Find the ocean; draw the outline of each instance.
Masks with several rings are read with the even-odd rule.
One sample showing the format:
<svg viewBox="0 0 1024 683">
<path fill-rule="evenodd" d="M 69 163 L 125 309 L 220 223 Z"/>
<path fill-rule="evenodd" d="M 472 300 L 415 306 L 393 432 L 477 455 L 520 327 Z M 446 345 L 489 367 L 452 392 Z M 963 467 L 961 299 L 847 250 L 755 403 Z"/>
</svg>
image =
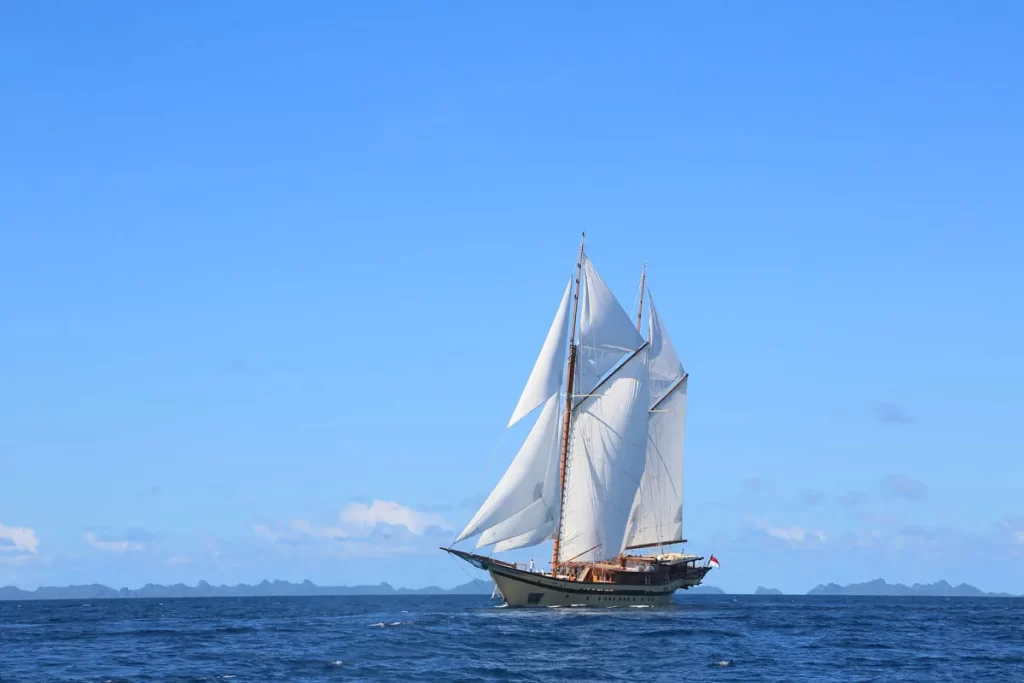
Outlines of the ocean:
<svg viewBox="0 0 1024 683">
<path fill-rule="evenodd" d="M 484 596 L 325 597 L 0 602 L 0 682 L 88 681 L 117 683 L 131 681 L 455 681 L 854 681 L 1024 681 L 1024 599 L 677 595 L 673 607 L 502 609 Z"/>
</svg>

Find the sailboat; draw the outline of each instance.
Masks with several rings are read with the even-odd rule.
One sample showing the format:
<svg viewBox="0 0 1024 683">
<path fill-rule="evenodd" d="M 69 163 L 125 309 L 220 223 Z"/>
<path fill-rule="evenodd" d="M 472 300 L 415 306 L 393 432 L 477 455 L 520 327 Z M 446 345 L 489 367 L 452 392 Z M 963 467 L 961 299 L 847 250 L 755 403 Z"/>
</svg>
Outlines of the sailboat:
<svg viewBox="0 0 1024 683">
<path fill-rule="evenodd" d="M 535 412 L 536 419 L 520 450 L 488 498 L 451 546 L 478 536 L 477 548 L 491 547 L 494 554 L 553 541 L 550 571 L 541 571 L 486 555 L 444 546 L 445 551 L 491 574 L 497 591 L 509 606 L 582 606 L 666 605 L 676 590 L 698 586 L 712 566 L 699 564 L 705 558 L 669 549 L 682 543 L 682 492 L 685 415 L 688 375 L 678 358 L 648 291 L 648 339 L 641 332 L 647 267 L 642 272 L 640 303 L 635 324 L 598 274 L 581 241 L 574 279 L 569 280 L 539 355 L 510 420 L 509 427 Z"/>
</svg>

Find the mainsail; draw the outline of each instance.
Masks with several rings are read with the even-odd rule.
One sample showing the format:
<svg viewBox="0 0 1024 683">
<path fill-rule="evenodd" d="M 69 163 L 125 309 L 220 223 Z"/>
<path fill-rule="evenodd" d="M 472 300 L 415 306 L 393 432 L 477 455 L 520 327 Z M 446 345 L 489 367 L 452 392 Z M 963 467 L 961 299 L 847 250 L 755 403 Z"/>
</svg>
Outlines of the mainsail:
<svg viewBox="0 0 1024 683">
<path fill-rule="evenodd" d="M 650 355 L 648 364 L 652 403 L 649 415 L 645 470 L 630 514 L 626 537 L 626 547 L 673 544 L 682 541 L 682 496 L 685 418 L 687 385 L 686 374 L 650 297 L 649 326 Z"/>
<path fill-rule="evenodd" d="M 579 403 L 572 420 L 559 551 L 561 561 L 591 562 L 615 557 L 622 551 L 627 520 L 644 470 L 649 394 L 647 375 L 648 349 L 645 345 Z"/>
</svg>

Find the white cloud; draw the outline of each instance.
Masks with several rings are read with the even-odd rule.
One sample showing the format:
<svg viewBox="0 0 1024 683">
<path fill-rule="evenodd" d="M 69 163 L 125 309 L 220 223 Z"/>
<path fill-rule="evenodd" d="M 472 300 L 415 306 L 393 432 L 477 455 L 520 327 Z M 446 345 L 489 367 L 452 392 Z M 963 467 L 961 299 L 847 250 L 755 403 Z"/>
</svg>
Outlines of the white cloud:
<svg viewBox="0 0 1024 683">
<path fill-rule="evenodd" d="M 1015 544 L 1024 544 L 1024 519 L 1017 517 L 1006 517 L 1001 522 L 1001 526 L 1009 532 L 1010 537 Z"/>
<path fill-rule="evenodd" d="M 792 543 L 817 542 L 823 543 L 827 541 L 827 534 L 820 530 L 811 530 L 796 526 L 783 527 L 774 525 L 762 519 L 747 517 L 745 521 L 750 526 L 773 538 Z"/>
<path fill-rule="evenodd" d="M 293 520 L 291 523 L 291 528 L 299 532 L 312 536 L 330 539 L 334 539 L 347 538 L 350 534 L 340 527 L 320 527 L 307 520 Z"/>
<path fill-rule="evenodd" d="M 167 560 L 167 564 L 175 566 L 186 565 L 191 564 L 192 561 L 190 557 L 183 555 L 171 555 Z"/>
<path fill-rule="evenodd" d="M 122 553 L 129 551 L 142 551 L 145 547 L 145 543 L 137 540 L 119 539 L 115 540 L 106 538 L 102 538 L 91 532 L 86 532 L 83 536 L 84 540 L 92 547 L 101 550 L 109 552 Z"/>
<path fill-rule="evenodd" d="M 453 531 L 453 527 L 438 514 L 416 511 L 393 502 L 374 500 L 370 506 L 360 503 L 350 503 L 341 512 L 339 517 L 343 525 L 348 525 L 365 531 L 379 524 L 385 524 L 404 527 L 416 535 L 423 535 L 428 528 L 435 527 L 442 530 Z"/>
<path fill-rule="evenodd" d="M 296 519 L 285 525 L 254 524 L 252 531 L 272 543 L 280 552 L 344 557 L 386 556 L 424 551 L 429 539 L 425 537 L 429 530 L 454 531 L 453 527 L 442 517 L 435 513 L 417 511 L 391 501 L 374 500 L 371 504 L 350 503 L 339 512 L 337 525 L 320 526 L 306 519 Z"/>
<path fill-rule="evenodd" d="M 263 524 L 256 524 L 252 527 L 254 532 L 270 541 L 276 541 L 281 535 Z"/>
<path fill-rule="evenodd" d="M 38 554 L 39 538 L 33 529 L 25 527 L 6 526 L 0 522 L 0 554 Z"/>
</svg>

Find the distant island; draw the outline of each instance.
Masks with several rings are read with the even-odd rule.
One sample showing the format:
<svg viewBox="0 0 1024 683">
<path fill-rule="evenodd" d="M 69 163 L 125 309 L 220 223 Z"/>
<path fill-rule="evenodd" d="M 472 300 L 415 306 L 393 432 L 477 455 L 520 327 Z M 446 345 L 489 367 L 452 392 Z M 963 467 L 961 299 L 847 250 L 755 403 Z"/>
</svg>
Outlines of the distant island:
<svg viewBox="0 0 1024 683">
<path fill-rule="evenodd" d="M 832 583 L 825 585 L 819 585 L 806 594 L 810 595 L 831 596 L 919 596 L 942 597 L 1015 597 L 1007 593 L 989 593 L 964 583 L 954 586 L 943 580 L 929 584 L 922 584 L 916 583 L 909 587 L 903 584 L 890 584 L 880 578 L 867 582 L 842 586 Z"/>
<path fill-rule="evenodd" d="M 432 586 L 418 589 L 396 588 L 387 583 L 353 586 L 319 586 L 308 580 L 297 583 L 279 580 L 265 581 L 254 585 L 245 584 L 215 586 L 201 580 L 195 587 L 179 583 L 169 586 L 149 584 L 137 589 L 114 589 L 100 584 L 78 585 L 63 587 L 42 587 L 29 591 L 10 586 L 0 587 L 0 600 L 68 600 L 136 598 L 276 597 L 299 596 L 387 596 L 414 595 L 490 595 L 494 584 L 488 580 L 471 581 L 448 589 Z M 867 582 L 842 586 L 832 583 L 819 585 L 806 594 L 812 596 L 916 596 L 947 597 L 1015 597 L 1007 593 L 988 593 L 964 583 L 954 586 L 945 581 L 910 586 L 887 583 L 883 578 Z M 714 586 L 702 585 L 680 592 L 680 595 L 725 595 L 726 591 Z M 758 586 L 754 595 L 783 595 L 782 591 Z"/>
<path fill-rule="evenodd" d="M 122 588 L 118 590 L 100 584 L 78 585 L 63 587 L 40 587 L 32 591 L 22 590 L 12 586 L 0 587 L 0 600 L 91 599 L 141 598 L 171 598 L 305 596 L 324 596 L 451 595 L 490 594 L 494 585 L 489 581 L 471 581 L 447 590 L 433 585 L 421 589 L 395 588 L 388 583 L 358 586 L 319 586 L 308 580 L 298 583 L 278 580 L 272 581 L 265 580 L 255 585 L 244 584 L 215 586 L 201 580 L 195 587 L 179 583 L 169 586 L 149 584 L 137 589 Z"/>
<path fill-rule="evenodd" d="M 909 586 L 902 584 L 889 584 L 883 578 L 867 582 L 842 586 L 832 583 L 825 585 L 819 585 L 806 593 L 810 596 L 910 596 L 935 597 L 1016 597 L 1008 593 L 989 593 L 964 583 L 954 586 L 943 580 L 929 584 L 916 584 Z M 700 585 L 687 591 L 680 591 L 680 595 L 692 594 L 705 595 L 723 595 L 727 593 L 721 589 L 713 586 Z M 777 596 L 784 595 L 783 591 L 777 589 L 758 586 L 753 594 L 763 596 Z"/>
</svg>

